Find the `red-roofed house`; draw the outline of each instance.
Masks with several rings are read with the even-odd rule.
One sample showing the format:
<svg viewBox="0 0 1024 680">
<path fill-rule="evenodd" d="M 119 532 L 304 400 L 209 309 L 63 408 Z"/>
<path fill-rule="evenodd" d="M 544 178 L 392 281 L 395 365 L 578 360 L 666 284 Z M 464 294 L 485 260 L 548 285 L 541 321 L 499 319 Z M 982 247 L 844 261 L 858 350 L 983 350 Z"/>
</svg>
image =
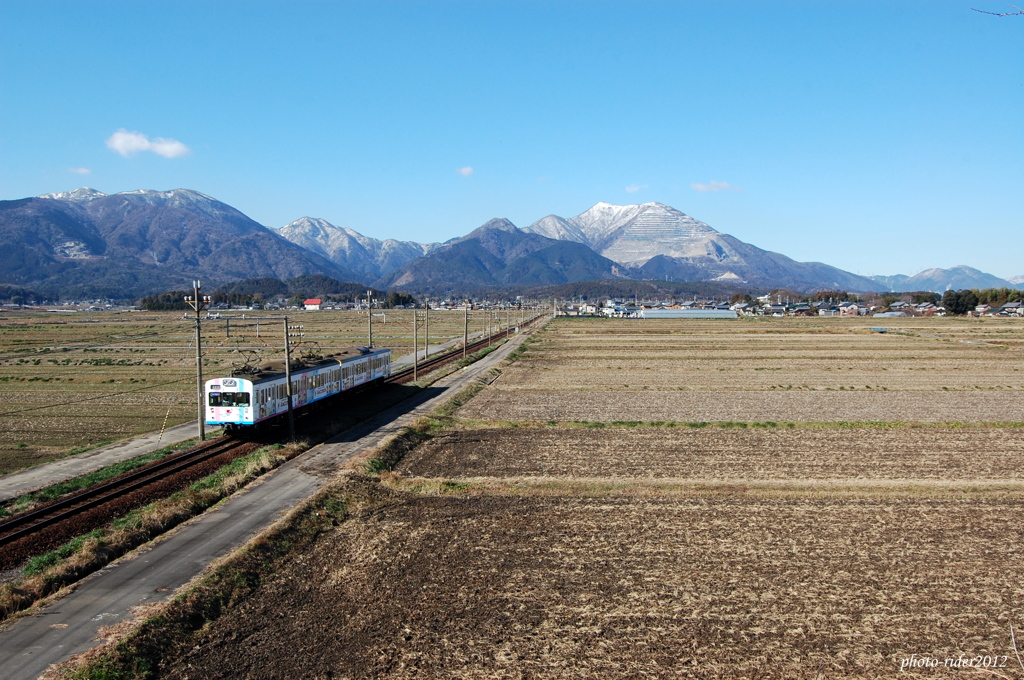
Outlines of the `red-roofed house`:
<svg viewBox="0 0 1024 680">
<path fill-rule="evenodd" d="M 321 310 L 322 299 L 318 298 L 312 298 L 310 299 L 306 299 L 303 304 L 305 310 Z"/>
</svg>

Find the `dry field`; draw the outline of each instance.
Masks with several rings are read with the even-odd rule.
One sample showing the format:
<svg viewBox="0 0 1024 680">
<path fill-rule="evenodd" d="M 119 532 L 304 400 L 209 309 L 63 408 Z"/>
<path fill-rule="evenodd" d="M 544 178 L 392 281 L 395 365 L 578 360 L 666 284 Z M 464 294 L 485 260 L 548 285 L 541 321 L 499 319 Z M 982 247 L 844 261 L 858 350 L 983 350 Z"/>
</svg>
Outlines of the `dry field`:
<svg viewBox="0 0 1024 680">
<path fill-rule="evenodd" d="M 163 678 L 293 677 L 326 678 L 896 678 L 902 658 L 998 655 L 1015 678 L 1008 626 L 1024 619 L 1021 498 L 894 496 L 885 498 L 781 497 L 739 493 L 592 497 L 568 487 L 558 494 L 404 495 L 345 523 L 293 560 L 252 598 L 210 626 L 167 664 Z M 905 677 L 962 677 L 962 673 L 939 669 Z"/>
<path fill-rule="evenodd" d="M 0 474 L 63 456 L 71 451 L 189 421 L 195 418 L 195 358 L 193 321 L 182 318 L 182 313 L 137 313 L 87 312 L 75 313 L 7 312 L 0 319 Z M 204 320 L 205 376 L 211 377 L 241 363 L 245 351 L 259 351 L 260 362 L 283 358 L 283 320 Z M 309 350 L 322 353 L 367 342 L 366 316 L 353 312 L 301 312 L 289 311 L 290 324 L 303 326 L 304 336 L 294 351 L 295 356 Z M 400 356 L 413 350 L 412 310 L 398 310 L 374 319 L 374 344 L 391 348 Z M 463 337 L 464 312 L 430 312 L 431 343 Z M 471 318 L 471 333 L 484 328 L 484 311 Z"/>
<path fill-rule="evenodd" d="M 290 556 L 271 580 L 164 659 L 160 677 L 459 678 L 1024 678 L 1011 641 L 1011 625 L 1024 654 L 1024 456 L 1018 348 L 993 346 L 979 334 L 1005 327 L 937 320 L 905 337 L 879 337 L 852 323 L 726 322 L 599 322 L 567 320 L 550 325 L 505 374 L 459 410 L 456 417 L 376 482 L 349 481 L 335 492 L 353 508 L 353 516 L 321 536 L 310 549 Z M 951 361 L 1007 388 L 950 391 L 949 413 L 919 418 L 929 400 L 944 395 L 932 373 Z M 660 417 L 675 394 L 741 404 L 730 418 Z M 867 374 L 873 357 L 884 370 L 871 391 L 839 391 L 828 366 L 852 355 L 860 347 L 857 371 Z M 802 372 L 814 390 L 773 392 L 765 382 L 714 381 L 722 373 L 755 376 L 768 360 L 785 381 Z M 806 417 L 766 418 L 779 399 L 798 394 L 808 399 Z M 693 391 L 679 391 L 663 376 L 644 384 L 648 355 Z M 627 377 L 604 385 L 583 371 L 586 360 Z M 531 411 L 540 393 L 550 409 L 577 407 L 576 416 Z M 579 397 L 597 394 L 619 408 L 614 417 Z M 990 666 L 980 671 L 945 665 L 977 658 Z M 866 419 L 837 398 L 864 398 Z M 937 659 L 938 667 L 900 668 L 910 659 Z M 673 363 L 665 351 L 689 354 L 700 357 Z M 790 351 L 805 358 L 792 366 L 778 357 Z M 623 410 L 645 423 L 593 422 L 622 420 Z M 749 410 L 750 395 L 764 396 L 759 410 Z M 983 399 L 1001 397 L 1017 411 Z"/>
<path fill-rule="evenodd" d="M 1024 421 L 1024 324 L 1020 320 L 886 319 L 890 331 L 881 335 L 868 329 L 879 322 L 861 319 L 659 320 L 563 320 L 551 325 L 521 360 L 490 388 L 461 411 L 461 416 L 486 420 L 845 421 L 899 422 L 904 421 Z"/>
<path fill-rule="evenodd" d="M 679 481 L 689 483 L 724 482 L 832 482 L 892 485 L 908 480 L 916 482 L 977 485 L 1003 482 L 1024 483 L 1024 428 L 955 428 L 939 425 L 922 427 L 759 427 L 755 428 L 687 427 L 619 427 L 593 428 L 533 427 L 478 429 L 448 432 L 432 439 L 399 465 L 397 472 L 403 476 L 466 479 L 473 481 L 497 479 L 529 481 L 543 479 Z"/>
</svg>

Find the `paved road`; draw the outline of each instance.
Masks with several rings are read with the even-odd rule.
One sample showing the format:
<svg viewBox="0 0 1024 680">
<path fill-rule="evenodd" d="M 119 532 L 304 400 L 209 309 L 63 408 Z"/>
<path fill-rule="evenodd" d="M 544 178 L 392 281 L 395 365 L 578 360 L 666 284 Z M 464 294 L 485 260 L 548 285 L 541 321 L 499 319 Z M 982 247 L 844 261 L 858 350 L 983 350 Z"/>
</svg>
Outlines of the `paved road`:
<svg viewBox="0 0 1024 680">
<path fill-rule="evenodd" d="M 0 633 L 0 674 L 7 680 L 36 678 L 51 665 L 96 646 L 100 628 L 130 618 L 134 607 L 163 601 L 208 566 L 211 561 L 236 549 L 324 485 L 351 457 L 370 448 L 446 400 L 453 393 L 501 361 L 526 336 L 519 336 L 478 362 L 451 375 L 416 396 L 347 431 L 287 463 L 230 498 L 227 502 L 178 528 L 169 535 L 88 577 L 71 593 L 32 616 L 15 622 Z"/>
</svg>

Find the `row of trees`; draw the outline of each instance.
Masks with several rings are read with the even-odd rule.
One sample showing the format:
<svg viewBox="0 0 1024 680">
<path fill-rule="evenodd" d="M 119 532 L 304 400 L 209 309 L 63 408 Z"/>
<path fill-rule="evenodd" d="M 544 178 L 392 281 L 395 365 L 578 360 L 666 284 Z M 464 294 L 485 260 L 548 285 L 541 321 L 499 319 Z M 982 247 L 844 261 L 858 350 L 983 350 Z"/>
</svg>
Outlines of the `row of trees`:
<svg viewBox="0 0 1024 680">
<path fill-rule="evenodd" d="M 345 284 L 326 277 L 302 277 L 285 282 L 275 279 L 250 279 L 217 289 L 210 295 L 212 304 L 227 304 L 233 306 L 248 306 L 261 307 L 270 302 L 279 301 L 289 305 L 301 305 L 306 299 L 318 298 L 330 303 L 351 303 L 365 300 L 368 291 L 375 300 L 380 298 L 380 292 L 353 284 Z M 188 310 L 192 308 L 183 300 L 186 295 L 190 295 L 194 292 L 181 290 L 151 295 L 140 300 L 140 306 L 150 310 Z M 382 306 L 388 308 L 407 306 L 416 302 L 415 296 L 391 290 L 383 299 Z"/>
<path fill-rule="evenodd" d="M 1024 291 L 1008 288 L 993 288 L 991 289 L 968 289 L 957 291 L 950 290 L 945 292 L 942 297 L 942 303 L 948 314 L 963 315 L 974 310 L 978 305 L 988 305 L 992 307 L 1000 307 L 1008 303 L 1017 302 L 1024 302 Z"/>
<path fill-rule="evenodd" d="M 871 304 L 877 307 L 888 307 L 899 301 L 907 302 L 912 304 L 931 303 L 938 303 L 940 295 L 927 291 L 896 293 L 868 294 L 864 295 L 842 291 L 821 291 L 811 294 L 802 293 L 789 290 L 781 289 L 773 291 L 770 295 L 770 301 L 815 303 L 822 302 L 838 303 L 851 302 Z M 752 303 L 754 300 L 750 294 L 736 293 L 730 299 L 730 304 L 738 302 Z"/>
</svg>

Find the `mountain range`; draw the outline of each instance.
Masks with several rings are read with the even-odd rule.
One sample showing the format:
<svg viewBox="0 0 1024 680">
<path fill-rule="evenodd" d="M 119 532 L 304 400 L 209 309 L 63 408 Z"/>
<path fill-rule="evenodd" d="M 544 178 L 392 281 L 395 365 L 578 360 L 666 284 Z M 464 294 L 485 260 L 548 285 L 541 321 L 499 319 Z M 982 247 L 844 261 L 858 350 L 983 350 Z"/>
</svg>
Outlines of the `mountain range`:
<svg viewBox="0 0 1024 680">
<path fill-rule="evenodd" d="M 927 271 L 914 276 L 862 277 L 822 263 L 799 262 L 741 241 L 660 202 L 620 207 L 603 202 L 570 219 L 549 215 L 521 230 L 506 219 L 493 219 L 467 235 L 438 244 L 375 239 L 309 216 L 276 230 L 262 226 L 234 208 L 201 193 L 189 190 L 157 191 L 140 190 L 108 195 L 86 187 L 72 191 L 0 202 L 0 284 L 30 288 L 48 296 L 124 298 L 189 287 L 194 278 L 216 285 L 252 277 L 290 278 L 319 274 L 342 280 L 417 293 L 461 293 L 486 289 L 564 285 L 599 280 L 712 281 L 738 289 L 848 290 L 852 292 L 913 290 L 1024 285 L 1022 276 L 1011 282 L 966 267 Z"/>
<path fill-rule="evenodd" d="M 281 228 L 278 233 L 291 242 L 326 258 L 341 267 L 356 274 L 361 281 L 372 282 L 417 258 L 430 254 L 443 245 L 439 243 L 422 244 L 391 239 L 380 240 L 365 236 L 349 228 L 338 227 L 322 219 L 304 217 Z"/>
<path fill-rule="evenodd" d="M 948 290 L 1024 287 L 1024 276 L 1018 276 L 1008 279 L 1002 279 L 965 265 L 961 265 L 947 269 L 934 268 L 925 270 L 912 276 L 899 275 L 887 276 L 872 276 L 871 279 L 881 284 L 884 289 L 893 292 L 924 291 L 942 292 Z"/>
<path fill-rule="evenodd" d="M 111 195 L 85 188 L 72 191 L 0 203 L 0 282 L 24 286 L 44 294 L 68 297 L 96 296 L 125 298 L 177 288 L 190 288 L 193 278 L 217 283 L 254 276 L 289 278 L 306 274 L 324 274 L 344 280 L 355 276 L 327 259 L 298 246 L 227 205 L 201 193 L 186 190 L 125 192 Z"/>
</svg>

